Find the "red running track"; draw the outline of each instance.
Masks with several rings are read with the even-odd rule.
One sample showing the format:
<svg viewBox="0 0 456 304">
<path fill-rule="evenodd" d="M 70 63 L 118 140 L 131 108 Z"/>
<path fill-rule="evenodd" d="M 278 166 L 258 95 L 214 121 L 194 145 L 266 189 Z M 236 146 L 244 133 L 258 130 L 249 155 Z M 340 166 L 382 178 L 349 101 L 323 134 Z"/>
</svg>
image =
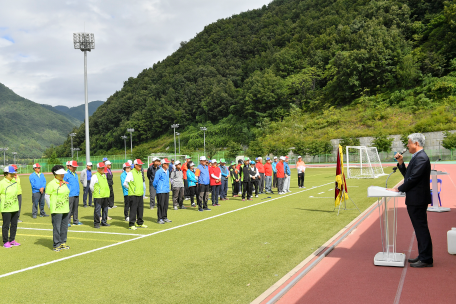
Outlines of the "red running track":
<svg viewBox="0 0 456 304">
<path fill-rule="evenodd" d="M 456 184 L 456 165 L 438 165 L 436 169 L 449 172 L 450 176 L 440 176 L 443 183 L 441 195 L 442 205 L 451 208 L 451 212 L 444 212 L 440 213 L 428 212 L 429 226 L 433 243 L 434 267 L 417 269 L 407 266 L 403 268 L 374 266 L 373 261 L 375 254 L 381 250 L 381 241 L 378 208 L 367 218 L 330 253 L 281 298 L 277 303 L 287 304 L 294 303 L 411 303 L 456 303 L 456 257 L 447 253 L 447 231 L 456 226 Z M 405 207 L 404 199 L 399 200 L 398 216 L 397 251 L 406 254 L 407 258 L 418 256 L 417 245 L 412 226 Z M 261 303 L 266 303 L 301 272 L 299 272 Z"/>
</svg>

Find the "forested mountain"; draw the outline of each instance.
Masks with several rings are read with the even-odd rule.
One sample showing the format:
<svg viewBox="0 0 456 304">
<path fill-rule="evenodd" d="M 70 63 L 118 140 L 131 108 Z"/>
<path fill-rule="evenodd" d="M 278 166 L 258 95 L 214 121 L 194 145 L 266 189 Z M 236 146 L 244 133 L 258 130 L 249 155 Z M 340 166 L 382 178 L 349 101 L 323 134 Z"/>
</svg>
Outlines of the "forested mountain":
<svg viewBox="0 0 456 304">
<path fill-rule="evenodd" d="M 79 123 L 76 119 L 70 119 L 62 115 L 51 111 L 38 104 L 19 96 L 7 87 L 0 83 L 0 146 L 9 148 L 7 154 L 12 162 L 11 152 L 17 152 L 19 157 L 36 158 L 41 157 L 46 148 L 52 145 L 58 145 L 64 142 L 70 131 Z"/>
<path fill-rule="evenodd" d="M 81 105 L 74 107 L 61 106 L 61 105 L 56 106 L 42 105 L 52 110 L 53 111 L 58 111 L 59 113 L 63 113 L 77 119 L 81 123 L 84 121 L 85 117 L 85 104 L 81 104 Z M 89 116 L 91 116 L 97 109 L 100 106 L 105 102 L 102 101 L 93 101 L 88 103 L 89 112 Z"/>
<path fill-rule="evenodd" d="M 414 114 L 426 120 L 430 112 L 444 106 L 443 113 L 455 113 L 456 63 L 456 5 L 454 1 L 419 0 L 374 1 L 368 0 L 274 0 L 268 6 L 220 20 L 210 25 L 188 42 L 182 42 L 180 48 L 164 60 L 141 72 L 136 78 L 130 77 L 121 90 L 114 93 L 93 115 L 90 121 L 91 143 L 94 151 L 123 148 L 122 136 L 128 128 L 135 128 L 132 141 L 139 143 L 154 140 L 166 133 L 171 134 L 170 124 L 178 123 L 182 132 L 181 143 L 188 148 L 203 147 L 203 140 L 199 126 L 208 126 L 208 143 L 220 147 L 226 146 L 230 141 L 246 145 L 261 145 L 271 151 L 279 142 L 286 146 L 296 145 L 296 140 L 327 140 L 363 130 L 364 134 L 385 130 L 389 127 L 407 131 L 417 128 Z M 388 120 L 400 111 L 410 114 L 410 120 L 402 124 Z M 441 121 L 436 121 L 441 129 L 452 127 L 455 122 L 447 116 Z M 340 113 L 345 113 L 352 118 L 344 129 L 339 128 Z M 84 126 L 80 125 L 75 143 L 84 146 Z M 290 134 L 281 133 L 281 121 L 300 122 L 287 127 Z M 60 154 L 69 152 L 69 144 L 59 147 Z M 290 113 L 300 117 L 291 120 Z M 297 139 L 295 134 L 304 134 Z"/>
</svg>

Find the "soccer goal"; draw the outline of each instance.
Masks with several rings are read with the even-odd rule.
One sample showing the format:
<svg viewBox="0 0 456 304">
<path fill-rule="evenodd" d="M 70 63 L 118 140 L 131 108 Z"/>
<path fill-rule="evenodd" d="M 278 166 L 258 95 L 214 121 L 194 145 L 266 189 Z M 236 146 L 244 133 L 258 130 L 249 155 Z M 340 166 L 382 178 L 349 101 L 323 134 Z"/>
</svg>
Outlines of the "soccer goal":
<svg viewBox="0 0 456 304">
<path fill-rule="evenodd" d="M 385 175 L 376 147 L 356 146 L 346 146 L 346 158 L 347 178 L 376 178 L 380 176 Z"/>
</svg>

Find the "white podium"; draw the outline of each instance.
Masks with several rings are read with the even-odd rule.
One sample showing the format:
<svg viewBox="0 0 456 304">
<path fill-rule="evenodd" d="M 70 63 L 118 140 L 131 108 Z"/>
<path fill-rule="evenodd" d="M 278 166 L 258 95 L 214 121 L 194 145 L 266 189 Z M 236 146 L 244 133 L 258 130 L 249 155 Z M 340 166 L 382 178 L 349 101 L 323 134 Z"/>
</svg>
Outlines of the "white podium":
<svg viewBox="0 0 456 304">
<path fill-rule="evenodd" d="M 398 197 L 405 197 L 405 193 L 389 191 L 382 187 L 372 186 L 368 188 L 368 197 L 377 197 L 381 200 L 381 204 L 379 206 L 381 235 L 382 241 L 382 252 L 377 253 L 374 258 L 374 265 L 381 266 L 405 267 L 405 254 L 396 252 L 397 216 L 396 206 Z"/>
<path fill-rule="evenodd" d="M 436 212 L 446 212 L 450 211 L 450 208 L 443 207 L 439 206 L 438 191 L 438 189 L 437 176 L 442 175 L 450 175 L 446 172 L 444 172 L 435 170 L 431 170 L 432 186 L 432 198 L 433 206 L 428 207 L 427 211 Z"/>
</svg>

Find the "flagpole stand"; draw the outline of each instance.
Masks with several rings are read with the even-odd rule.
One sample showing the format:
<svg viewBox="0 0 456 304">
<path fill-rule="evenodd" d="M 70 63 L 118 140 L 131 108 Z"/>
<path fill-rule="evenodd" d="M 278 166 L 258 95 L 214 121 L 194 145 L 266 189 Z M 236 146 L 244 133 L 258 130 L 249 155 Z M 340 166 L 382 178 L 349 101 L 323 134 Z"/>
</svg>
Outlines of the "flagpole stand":
<svg viewBox="0 0 456 304">
<path fill-rule="evenodd" d="M 342 198 L 341 201 L 338 206 L 338 211 L 337 215 L 339 215 L 341 208 L 342 203 L 344 204 L 344 208 L 341 210 L 355 210 L 355 208 L 347 208 L 346 200 L 345 198 L 345 194 L 347 195 L 350 200 L 359 212 L 361 213 L 361 212 L 357 206 L 348 194 L 349 193 L 345 193 L 343 189 L 343 192 L 341 198 Z M 333 212 L 334 212 L 337 207 L 336 206 L 333 210 Z"/>
</svg>

